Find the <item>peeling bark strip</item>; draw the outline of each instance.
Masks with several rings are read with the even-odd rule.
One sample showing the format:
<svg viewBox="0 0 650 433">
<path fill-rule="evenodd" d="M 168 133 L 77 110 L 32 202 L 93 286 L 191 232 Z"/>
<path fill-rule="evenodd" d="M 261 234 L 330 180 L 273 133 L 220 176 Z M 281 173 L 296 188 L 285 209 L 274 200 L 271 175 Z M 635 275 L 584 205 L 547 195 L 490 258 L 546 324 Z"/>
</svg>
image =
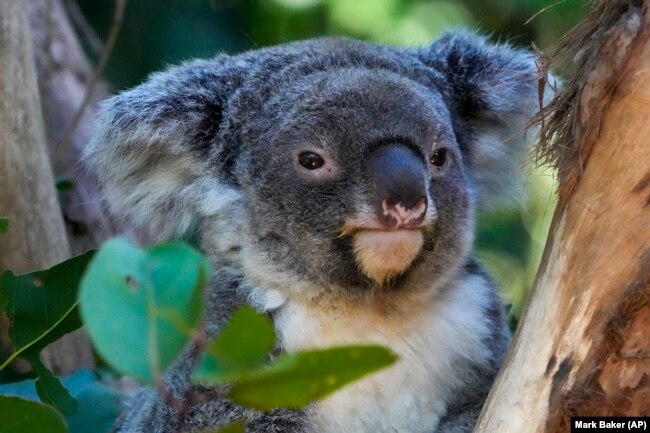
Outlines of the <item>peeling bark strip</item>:
<svg viewBox="0 0 650 433">
<path fill-rule="evenodd" d="M 541 152 L 551 159 L 560 170 L 560 198 L 544 255 L 531 296 L 508 358 L 497 380 L 475 431 L 494 433 L 562 433 L 570 431 L 570 416 L 633 416 L 650 415 L 650 205 L 650 29 L 649 4 L 634 8 L 638 2 L 603 1 L 594 13 L 607 28 L 600 28 L 588 19 L 588 25 L 601 40 L 574 48 L 590 66 L 571 82 L 575 87 L 553 104 L 556 111 L 572 107 L 569 124 L 549 135 L 557 141 L 543 144 Z M 546 112 L 553 123 L 557 113 Z M 618 19 L 613 19 L 612 12 L 618 12 Z"/>
<path fill-rule="evenodd" d="M 642 0 L 601 0 L 590 14 L 561 40 L 549 56 L 551 62 L 563 64 L 575 61 L 576 73 L 557 96 L 534 120 L 541 128 L 541 141 L 535 152 L 538 162 L 557 168 L 560 184 L 559 197 L 564 198 L 572 193 L 588 159 L 594 141 L 599 133 L 601 120 L 613 91 L 623 76 L 622 71 L 629 59 L 639 54 L 631 52 L 642 26 Z"/>
<path fill-rule="evenodd" d="M 11 218 L 10 230 L 0 238 L 0 269 L 12 269 L 17 272 L 25 272 L 48 267 L 69 257 L 70 252 L 47 151 L 30 33 L 23 7 L 24 2 L 13 0 L 0 0 L 0 88 L 0 181 L 0 215 Z M 92 354 L 89 343 L 80 337 L 65 336 L 58 349 L 50 347 L 43 352 L 43 360 L 58 372 L 67 372 L 82 365 L 92 364 Z"/>
</svg>

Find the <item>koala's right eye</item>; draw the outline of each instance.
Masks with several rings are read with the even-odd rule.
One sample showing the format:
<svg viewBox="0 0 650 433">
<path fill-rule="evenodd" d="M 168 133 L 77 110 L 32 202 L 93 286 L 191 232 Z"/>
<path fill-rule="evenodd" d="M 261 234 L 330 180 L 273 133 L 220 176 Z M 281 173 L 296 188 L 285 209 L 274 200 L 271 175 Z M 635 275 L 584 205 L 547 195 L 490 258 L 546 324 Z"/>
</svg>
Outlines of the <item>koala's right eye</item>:
<svg viewBox="0 0 650 433">
<path fill-rule="evenodd" d="M 439 149 L 434 152 L 430 159 L 430 163 L 435 166 L 440 167 L 444 166 L 447 160 L 447 150 L 444 148 L 440 149 Z"/>
<path fill-rule="evenodd" d="M 298 156 L 298 161 L 301 166 L 309 170 L 315 170 L 321 168 L 325 164 L 325 160 L 318 154 L 312 151 L 303 151 Z"/>
</svg>

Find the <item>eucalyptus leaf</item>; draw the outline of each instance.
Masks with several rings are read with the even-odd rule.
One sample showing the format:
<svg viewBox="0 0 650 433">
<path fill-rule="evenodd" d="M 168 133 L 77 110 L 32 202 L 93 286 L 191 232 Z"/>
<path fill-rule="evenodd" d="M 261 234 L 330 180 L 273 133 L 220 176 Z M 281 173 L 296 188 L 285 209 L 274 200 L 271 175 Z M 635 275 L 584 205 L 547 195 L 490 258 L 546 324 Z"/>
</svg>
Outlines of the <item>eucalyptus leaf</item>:
<svg viewBox="0 0 650 433">
<path fill-rule="evenodd" d="M 163 244 L 145 250 L 137 248 L 124 239 L 117 238 L 107 242 L 99 251 L 91 263 L 81 283 L 80 304 L 82 316 L 95 346 L 104 359 L 118 370 L 148 383 L 154 383 L 165 369 L 175 360 L 192 336 L 200 318 L 201 308 L 201 290 L 211 272 L 209 263 L 194 249 L 185 244 L 178 242 Z"/>
<path fill-rule="evenodd" d="M 387 367 L 396 361 L 396 355 L 388 349 L 378 346 L 350 346 L 300 352 L 284 355 L 267 367 L 238 381 L 230 391 L 230 396 L 236 403 L 263 410 L 269 410 L 281 407 L 292 408 L 301 408 L 313 401 L 321 399 L 349 383 L 375 371 Z"/>
<path fill-rule="evenodd" d="M 71 394 L 75 396 L 78 394 L 90 384 L 97 381 L 97 376 L 92 370 L 86 369 L 79 369 L 73 373 L 59 378 L 65 388 L 69 390 Z M 7 383 L 0 385 L 0 395 L 13 396 L 35 401 L 39 401 L 35 386 L 35 379 L 27 379 L 17 382 Z"/>
<path fill-rule="evenodd" d="M 54 374 L 42 364 L 41 360 L 36 356 L 27 358 L 38 377 L 35 383 L 35 389 L 41 401 L 54 407 L 64 415 L 71 415 L 77 411 L 77 401 L 62 384 Z"/>
<path fill-rule="evenodd" d="M 54 409 L 48 406 L 28 400 L 16 397 L 0 396 L 0 433 L 66 433 L 67 429 L 64 421 L 60 414 Z"/>
<path fill-rule="evenodd" d="M 108 433 L 113 431 L 117 420 L 123 408 L 124 396 L 118 392 L 100 383 L 91 383 L 84 388 L 76 397 L 78 402 L 78 410 L 73 414 L 65 418 L 69 429 L 69 433 Z"/>
<path fill-rule="evenodd" d="M 68 433 L 108 433 L 113 431 L 117 420 L 122 411 L 126 397 L 114 389 L 99 382 L 97 376 L 92 370 L 80 369 L 74 373 L 60 378 L 62 383 L 74 396 L 77 402 L 77 409 L 73 414 L 64 416 L 68 427 Z M 0 395 L 19 397 L 34 401 L 38 401 L 35 385 L 36 380 L 31 379 L 13 383 L 0 385 Z M 2 422 L 0 418 L 0 432 L 2 432 Z"/>
<path fill-rule="evenodd" d="M 268 355 L 275 343 L 275 332 L 271 321 L 265 316 L 248 307 L 241 307 L 233 315 L 229 322 L 219 334 L 206 348 L 202 359 L 193 376 L 194 380 L 204 383 L 217 384 L 234 380 L 259 368 L 268 359 Z"/>
<path fill-rule="evenodd" d="M 39 399 L 35 389 L 35 379 L 26 379 L 20 381 L 8 383 L 4 383 L 0 385 L 0 395 L 7 396 L 13 396 L 34 401 L 38 401 Z"/>
<path fill-rule="evenodd" d="M 78 315 L 77 304 L 77 293 L 80 279 L 94 252 L 90 251 L 65 261 L 49 269 L 20 275 L 8 270 L 0 274 L 0 305 L 10 318 L 9 334 L 14 347 L 14 352 L 0 367 L 0 371 L 15 358 L 27 351 L 36 354 L 46 346 L 64 335 L 77 329 L 82 325 Z"/>
</svg>

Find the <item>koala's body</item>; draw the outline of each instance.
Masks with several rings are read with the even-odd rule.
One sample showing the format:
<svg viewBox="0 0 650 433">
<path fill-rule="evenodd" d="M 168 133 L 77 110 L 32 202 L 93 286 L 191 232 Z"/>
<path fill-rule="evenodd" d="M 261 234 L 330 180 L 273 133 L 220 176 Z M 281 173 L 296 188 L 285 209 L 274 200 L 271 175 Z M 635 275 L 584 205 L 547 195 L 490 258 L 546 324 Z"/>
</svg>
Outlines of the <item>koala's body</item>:
<svg viewBox="0 0 650 433">
<path fill-rule="evenodd" d="M 523 152 L 523 128 L 537 105 L 537 76 L 533 57 L 525 51 L 489 44 L 478 36 L 453 31 L 427 47 L 406 49 L 380 46 L 344 39 L 319 39 L 188 63 L 151 76 L 146 83 L 107 100 L 100 111 L 86 161 L 98 174 L 111 210 L 149 238 L 162 239 L 198 231 L 201 248 L 215 264 L 216 271 L 207 290 L 205 324 L 213 336 L 239 304 L 248 304 L 272 317 L 278 336 L 278 352 L 351 343 L 376 343 L 390 347 L 400 356 L 396 365 L 363 379 L 302 410 L 278 410 L 266 413 L 240 408 L 228 400 L 223 389 L 192 384 L 189 377 L 199 353 L 192 346 L 164 380 L 169 391 L 185 408 L 182 414 L 154 391 L 145 391 L 135 398 L 119 431 L 125 433 L 201 432 L 244 418 L 248 432 L 345 433 L 365 432 L 452 433 L 470 432 L 505 353 L 510 338 L 496 286 L 471 256 L 475 209 L 499 200 L 513 183 Z"/>
</svg>

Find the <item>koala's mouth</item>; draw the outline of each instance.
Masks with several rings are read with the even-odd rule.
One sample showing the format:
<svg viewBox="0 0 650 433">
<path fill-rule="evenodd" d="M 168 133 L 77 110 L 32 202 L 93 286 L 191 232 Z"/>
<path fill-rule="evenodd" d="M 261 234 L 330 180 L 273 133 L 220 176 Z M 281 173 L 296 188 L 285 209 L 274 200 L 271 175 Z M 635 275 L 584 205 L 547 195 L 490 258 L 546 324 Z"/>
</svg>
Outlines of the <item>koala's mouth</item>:
<svg viewBox="0 0 650 433">
<path fill-rule="evenodd" d="M 424 235 L 421 229 L 402 228 L 389 230 L 370 228 L 357 228 L 352 235 L 355 259 L 361 271 L 371 279 L 381 284 L 403 273 L 411 264 L 418 255 L 422 248 L 424 240 Z"/>
</svg>

